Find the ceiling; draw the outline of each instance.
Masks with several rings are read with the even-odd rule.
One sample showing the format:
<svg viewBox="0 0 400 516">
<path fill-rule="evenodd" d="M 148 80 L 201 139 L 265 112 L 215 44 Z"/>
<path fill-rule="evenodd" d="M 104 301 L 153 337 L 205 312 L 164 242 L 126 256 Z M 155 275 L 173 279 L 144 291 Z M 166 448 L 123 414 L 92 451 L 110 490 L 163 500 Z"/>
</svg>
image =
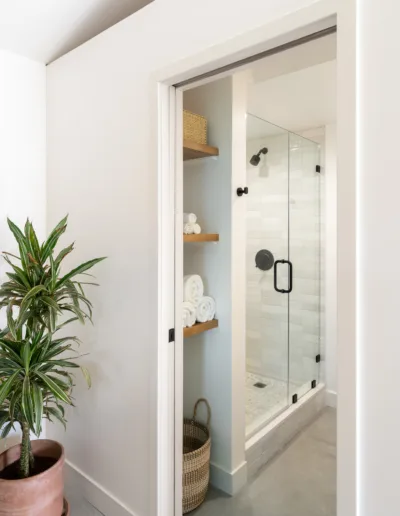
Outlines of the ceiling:
<svg viewBox="0 0 400 516">
<path fill-rule="evenodd" d="M 336 121 L 336 50 L 337 42 L 336 33 L 332 35 L 286 50 L 253 63 L 250 70 L 251 76 L 248 94 L 248 112 L 260 118 L 248 117 L 247 123 L 249 139 L 281 133 L 280 127 L 297 133 L 327 125 Z"/>
<path fill-rule="evenodd" d="M 336 122 L 336 60 L 334 60 L 288 74 L 278 76 L 263 82 L 255 83 L 250 87 L 248 97 L 248 112 L 275 125 L 297 133 L 310 129 L 320 127 Z M 259 133 L 264 125 L 269 135 L 274 127 L 258 121 L 254 130 Z"/>
<path fill-rule="evenodd" d="M 0 0 L 0 49 L 8 50 L 24 56 L 47 64 L 100 33 L 153 1 L 154 0 Z"/>
</svg>

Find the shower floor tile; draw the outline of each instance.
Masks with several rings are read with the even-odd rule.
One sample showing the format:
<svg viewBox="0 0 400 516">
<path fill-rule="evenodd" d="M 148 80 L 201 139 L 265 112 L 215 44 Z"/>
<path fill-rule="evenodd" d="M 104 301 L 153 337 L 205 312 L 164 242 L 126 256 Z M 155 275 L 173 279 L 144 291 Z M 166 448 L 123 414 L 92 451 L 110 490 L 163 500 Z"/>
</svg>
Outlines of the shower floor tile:
<svg viewBox="0 0 400 516">
<path fill-rule="evenodd" d="M 287 407 L 288 403 L 288 387 L 287 382 L 277 380 L 249 372 L 246 372 L 246 437 L 255 432 Z M 266 387 L 258 387 L 254 384 L 262 384 Z"/>
</svg>

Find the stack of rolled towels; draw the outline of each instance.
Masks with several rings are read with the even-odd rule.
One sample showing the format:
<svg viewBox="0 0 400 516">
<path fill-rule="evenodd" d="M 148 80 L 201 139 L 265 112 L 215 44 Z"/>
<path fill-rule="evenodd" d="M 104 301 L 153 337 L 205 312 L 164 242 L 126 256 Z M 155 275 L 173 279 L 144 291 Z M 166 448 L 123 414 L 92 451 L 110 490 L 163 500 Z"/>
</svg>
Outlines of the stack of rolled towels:
<svg viewBox="0 0 400 516">
<path fill-rule="evenodd" d="M 203 323 L 214 319 L 216 310 L 216 306 L 215 301 L 212 297 L 204 296 L 204 285 L 200 275 L 188 275 L 184 277 L 183 294 L 184 301 L 183 304 L 183 327 L 191 327 L 197 322 Z"/>
<path fill-rule="evenodd" d="M 197 222 L 197 216 L 193 213 L 184 213 L 183 216 L 183 233 L 186 234 L 200 234 L 201 232 L 201 228 L 199 224 Z"/>
</svg>

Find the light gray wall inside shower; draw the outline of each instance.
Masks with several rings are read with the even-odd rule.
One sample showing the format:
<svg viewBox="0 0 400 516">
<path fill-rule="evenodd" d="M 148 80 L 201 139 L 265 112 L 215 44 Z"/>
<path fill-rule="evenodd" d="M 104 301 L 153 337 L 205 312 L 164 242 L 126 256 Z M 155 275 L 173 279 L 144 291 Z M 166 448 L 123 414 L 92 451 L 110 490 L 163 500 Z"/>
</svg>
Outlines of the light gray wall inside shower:
<svg viewBox="0 0 400 516">
<path fill-rule="evenodd" d="M 285 133 L 247 141 L 247 183 L 250 191 L 247 201 L 247 303 L 246 310 L 247 332 L 247 370 L 267 377 L 290 382 L 290 393 L 296 392 L 297 387 L 317 379 L 318 369 L 314 358 L 319 349 L 320 337 L 320 256 L 321 249 L 320 186 L 314 170 L 318 159 L 318 151 L 315 144 L 296 135 Z M 294 266 L 293 291 L 289 297 L 274 290 L 273 270 L 263 272 L 256 268 L 254 258 L 259 249 L 269 249 L 277 260 L 290 258 Z M 270 150 L 257 168 L 249 164 L 250 157 L 265 145 Z M 282 266 L 278 284 L 287 287 L 287 268 Z"/>
</svg>

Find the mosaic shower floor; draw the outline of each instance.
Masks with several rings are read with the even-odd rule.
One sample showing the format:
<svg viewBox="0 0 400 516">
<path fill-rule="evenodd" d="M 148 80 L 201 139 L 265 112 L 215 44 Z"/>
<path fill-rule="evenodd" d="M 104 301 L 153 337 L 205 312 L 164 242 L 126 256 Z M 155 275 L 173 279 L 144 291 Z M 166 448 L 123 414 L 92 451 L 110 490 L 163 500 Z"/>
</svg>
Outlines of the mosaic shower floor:
<svg viewBox="0 0 400 516">
<path fill-rule="evenodd" d="M 286 408 L 288 404 L 288 386 L 287 382 L 277 380 L 253 373 L 247 372 L 246 375 L 246 436 L 249 436 L 258 430 Z"/>
</svg>

